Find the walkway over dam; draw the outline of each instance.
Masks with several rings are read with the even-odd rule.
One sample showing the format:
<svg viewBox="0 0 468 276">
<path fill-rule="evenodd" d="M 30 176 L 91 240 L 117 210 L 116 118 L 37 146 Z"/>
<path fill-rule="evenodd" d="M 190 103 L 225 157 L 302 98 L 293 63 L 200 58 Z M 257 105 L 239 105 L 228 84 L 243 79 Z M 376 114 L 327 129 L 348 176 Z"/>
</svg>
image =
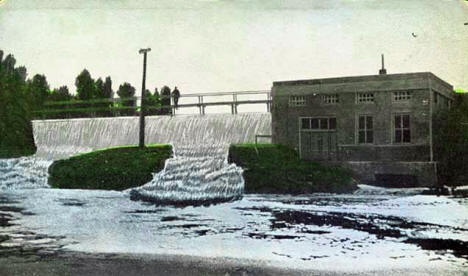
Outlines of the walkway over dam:
<svg viewBox="0 0 468 276">
<path fill-rule="evenodd" d="M 269 90 L 257 90 L 255 91 L 214 92 L 208 93 L 202 93 L 180 94 L 179 103 L 176 107 L 172 96 L 161 96 L 160 98 L 163 105 L 156 105 L 146 104 L 144 107 L 146 115 L 158 115 L 153 112 L 163 115 L 175 115 L 184 111 L 190 108 L 197 108 L 200 115 L 206 114 L 206 108 L 216 106 L 230 106 L 231 114 L 238 114 L 238 105 L 252 105 L 265 104 L 267 113 L 271 111 L 271 94 Z M 66 113 L 63 118 L 74 118 L 73 114 L 82 114 L 76 117 L 110 117 L 126 115 L 138 115 L 141 109 L 141 97 L 131 97 L 127 98 L 118 98 L 89 100 L 53 101 L 45 102 L 45 108 L 34 112 L 36 119 L 45 119 L 50 117 L 50 115 Z M 108 114 L 108 116 L 97 116 L 97 114 L 104 114 Z M 83 116 L 84 113 L 89 116 Z"/>
</svg>

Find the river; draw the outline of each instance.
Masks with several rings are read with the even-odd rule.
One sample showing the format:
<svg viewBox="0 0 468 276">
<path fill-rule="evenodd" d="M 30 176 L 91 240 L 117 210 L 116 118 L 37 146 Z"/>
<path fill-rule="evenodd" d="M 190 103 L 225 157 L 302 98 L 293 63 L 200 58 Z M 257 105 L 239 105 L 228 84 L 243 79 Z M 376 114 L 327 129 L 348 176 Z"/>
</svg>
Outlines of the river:
<svg viewBox="0 0 468 276">
<path fill-rule="evenodd" d="M 318 194 L 297 196 L 250 194 L 244 195 L 238 200 L 207 206 L 189 206 L 182 208 L 155 205 L 147 202 L 130 200 L 129 192 L 53 189 L 47 186 L 47 168 L 54 159 L 90 149 L 92 140 L 84 141 L 95 134 L 84 134 L 85 125 L 94 125 L 94 133 L 101 133 L 101 137 L 110 137 L 105 133 L 117 131 L 119 123 L 104 124 L 102 119 L 91 122 L 80 122 L 77 127 L 65 122 L 56 122 L 67 134 L 59 134 L 54 126 L 48 125 L 38 130 L 39 123 L 35 123 L 35 137 L 39 144 L 39 153 L 35 156 L 0 161 L 0 258 L 11 256 L 61 254 L 66 252 L 167 255 L 179 255 L 212 258 L 232 258 L 241 263 L 254 263 L 258 265 L 340 273 L 358 273 L 378 271 L 418 271 L 424 274 L 441 273 L 449 275 L 462 273 L 468 270 L 468 199 L 420 195 L 419 189 L 383 189 L 361 185 L 357 193 L 346 195 Z M 244 126 L 234 119 L 228 128 L 251 126 L 251 134 L 235 141 L 241 142 L 251 141 L 253 134 L 269 130 L 263 117 L 253 123 L 252 117 L 238 117 Z M 97 138 L 96 147 L 109 146 L 133 138 L 129 133 L 127 138 Z M 175 159 L 183 155 L 183 148 L 175 142 Z M 209 139 L 201 136 L 205 131 L 193 126 L 192 134 L 199 131 L 201 140 Z M 68 141 L 74 141 L 71 147 L 62 146 Z M 241 192 L 241 186 L 236 186 L 235 193 Z M 172 123 L 183 124 L 182 118 Z M 176 170 L 180 160 L 173 163 Z M 219 117 L 215 117 L 213 122 L 219 122 Z M 234 167 L 230 172 L 239 173 Z M 224 167 L 215 161 L 217 167 Z M 181 153 L 177 154 L 178 145 Z"/>
</svg>

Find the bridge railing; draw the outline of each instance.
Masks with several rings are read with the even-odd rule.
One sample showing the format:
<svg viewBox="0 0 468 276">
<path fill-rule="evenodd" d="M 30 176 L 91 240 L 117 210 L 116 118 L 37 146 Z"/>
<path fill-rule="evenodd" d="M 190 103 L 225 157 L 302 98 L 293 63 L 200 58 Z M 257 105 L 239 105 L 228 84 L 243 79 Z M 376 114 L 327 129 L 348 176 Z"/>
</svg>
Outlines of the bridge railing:
<svg viewBox="0 0 468 276">
<path fill-rule="evenodd" d="M 130 97 L 126 98 L 118 98 L 83 100 L 57 101 L 49 101 L 44 103 L 44 109 L 34 111 L 34 117 L 43 119 L 60 118 L 89 117 L 104 117 L 127 116 L 138 115 L 141 110 L 141 97 Z M 266 90 L 261 91 L 246 91 L 224 92 L 198 93 L 182 94 L 179 98 L 194 98 L 196 102 L 175 105 L 172 97 L 167 95 L 161 95 L 159 104 L 155 105 L 145 104 L 144 107 L 146 115 L 175 115 L 177 111 L 182 108 L 198 108 L 201 115 L 204 115 L 206 107 L 211 106 L 231 106 L 231 114 L 238 114 L 238 105 L 253 104 L 265 104 L 269 113 L 271 109 L 271 98 L 270 91 Z M 239 100 L 238 97 L 243 95 L 265 95 L 265 99 L 251 99 Z M 211 101 L 204 101 L 208 97 L 226 97 L 231 96 L 233 100 Z M 140 105 L 136 104 L 140 101 Z"/>
</svg>

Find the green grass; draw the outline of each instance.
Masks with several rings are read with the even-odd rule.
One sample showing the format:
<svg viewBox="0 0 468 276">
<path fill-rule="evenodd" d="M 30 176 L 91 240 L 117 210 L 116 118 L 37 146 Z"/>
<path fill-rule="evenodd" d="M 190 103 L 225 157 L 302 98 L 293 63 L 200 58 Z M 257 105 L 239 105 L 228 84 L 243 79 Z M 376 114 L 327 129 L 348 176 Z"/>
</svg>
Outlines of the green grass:
<svg viewBox="0 0 468 276">
<path fill-rule="evenodd" d="M 87 153 L 78 155 L 67 159 L 55 161 L 49 168 L 49 184 L 54 188 L 86 189 L 122 190 L 143 185 L 152 179 L 152 173 L 158 172 L 164 168 L 165 160 L 172 156 L 172 147 L 169 145 L 153 144 L 155 145 L 148 145 L 144 148 L 140 148 L 136 146 L 121 146 L 102 149 Z"/>
<path fill-rule="evenodd" d="M 284 193 L 295 194 L 320 192 L 343 193 L 352 191 L 357 188 L 351 177 L 351 172 L 343 168 L 335 166 L 325 166 L 315 162 L 300 160 L 296 151 L 286 146 L 271 144 L 237 144 L 231 146 L 229 152 L 229 161 L 235 163 L 244 169 L 245 189 L 246 193 Z"/>
</svg>

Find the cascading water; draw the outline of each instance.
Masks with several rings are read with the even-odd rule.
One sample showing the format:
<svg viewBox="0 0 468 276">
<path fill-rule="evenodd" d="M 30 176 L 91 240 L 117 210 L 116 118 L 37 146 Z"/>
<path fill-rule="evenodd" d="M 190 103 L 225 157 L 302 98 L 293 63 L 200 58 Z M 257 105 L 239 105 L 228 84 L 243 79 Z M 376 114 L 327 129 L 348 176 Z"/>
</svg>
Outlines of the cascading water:
<svg viewBox="0 0 468 276">
<path fill-rule="evenodd" d="M 225 201 L 241 198 L 244 187 L 244 181 L 242 177 L 242 169 L 234 164 L 228 164 L 226 155 L 228 145 L 227 145 L 205 146 L 194 147 L 188 146 L 179 146 L 175 148 L 176 155 L 172 158 L 167 160 L 164 170 L 159 173 L 155 174 L 152 181 L 141 187 L 130 190 L 131 198 L 135 200 L 141 200 L 153 202 L 159 204 L 188 205 L 193 205 Z"/>
<path fill-rule="evenodd" d="M 40 158 L 30 157 L 20 157 L 22 158 L 0 159 L 0 189 L 15 189 L 38 188 L 47 188 L 47 170 L 52 161 Z"/>
<path fill-rule="evenodd" d="M 169 117 L 165 116 L 151 116 L 146 118 L 146 143 L 171 143 L 174 147 L 174 157 L 167 160 L 164 170 L 155 175 L 151 182 L 133 191 L 133 195 L 145 200 L 171 202 L 209 200 L 214 201 L 238 198 L 242 194 L 243 188 L 242 169 L 232 164 L 227 164 L 227 150 L 230 143 L 254 142 L 256 134 L 271 134 L 271 117 L 269 113 L 246 113 L 237 115 L 225 114 L 193 115 Z M 111 146 L 138 144 L 138 117 L 120 117 L 118 118 L 104 118 L 34 121 L 33 125 L 35 141 L 38 149 L 35 156 L 17 159 L 8 159 L 0 160 L 0 187 L 19 188 L 45 187 L 47 179 L 47 168 L 53 160 L 65 158 L 74 154 Z"/>
</svg>

